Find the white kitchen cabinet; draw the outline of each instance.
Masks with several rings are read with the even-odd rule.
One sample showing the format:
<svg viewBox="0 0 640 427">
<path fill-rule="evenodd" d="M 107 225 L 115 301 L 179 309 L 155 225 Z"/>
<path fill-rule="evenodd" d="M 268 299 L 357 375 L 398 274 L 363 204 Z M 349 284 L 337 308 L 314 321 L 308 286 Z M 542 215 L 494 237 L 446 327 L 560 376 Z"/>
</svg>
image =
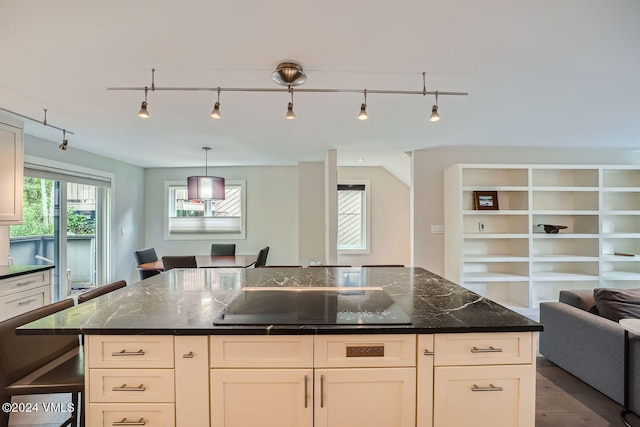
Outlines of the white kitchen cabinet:
<svg viewBox="0 0 640 427">
<path fill-rule="evenodd" d="M 0 155 L 0 225 L 20 224 L 23 220 L 23 155 L 23 130 L 15 123 L 10 124 L 4 123 L 2 118 L 0 118 Z"/>
<path fill-rule="evenodd" d="M 1 279 L 0 280 L 0 321 L 7 319 L 51 303 L 52 299 L 51 270 L 47 270 Z"/>
<path fill-rule="evenodd" d="M 175 382 L 175 413 L 177 426 L 207 426 L 209 422 L 209 376 L 205 374 L 208 370 L 209 360 L 208 336 L 174 336 Z"/>
<path fill-rule="evenodd" d="M 533 427 L 535 423 L 535 346 L 534 333 L 479 333 L 457 334 L 436 334 L 434 339 L 433 400 L 433 426 L 438 427 L 472 425 L 476 426 Z M 420 381 L 423 377 L 419 377 L 418 390 L 421 389 Z M 418 426 L 430 425 L 418 422 Z"/>
<path fill-rule="evenodd" d="M 483 165 L 463 164 L 452 166 L 445 171 L 445 277 L 471 290 L 527 315 L 536 315 L 539 302 L 557 300 L 559 291 L 565 289 L 589 289 L 599 287 L 638 287 L 640 283 L 640 223 L 637 219 L 640 212 L 640 168 L 631 166 L 529 165 Z M 499 210 L 476 210 L 473 195 L 475 191 L 497 191 Z M 542 224 L 561 225 L 567 227 L 556 234 L 545 233 Z"/>
</svg>

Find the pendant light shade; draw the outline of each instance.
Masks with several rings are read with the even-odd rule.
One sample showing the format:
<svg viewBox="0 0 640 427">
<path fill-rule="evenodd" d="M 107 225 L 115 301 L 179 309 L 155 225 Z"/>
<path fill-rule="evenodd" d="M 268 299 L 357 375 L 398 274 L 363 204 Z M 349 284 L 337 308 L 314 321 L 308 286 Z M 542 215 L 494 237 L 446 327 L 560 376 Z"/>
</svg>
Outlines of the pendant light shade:
<svg viewBox="0 0 640 427">
<path fill-rule="evenodd" d="M 225 200 L 225 179 L 220 177 L 210 176 L 192 176 L 187 178 L 188 194 L 188 199 L 207 200 Z"/>
<path fill-rule="evenodd" d="M 211 149 L 210 147 L 201 147 L 205 152 L 205 176 L 192 176 L 187 178 L 188 199 L 203 200 L 225 200 L 225 179 L 221 177 L 209 176 L 207 174 L 208 163 L 207 154 Z"/>
</svg>

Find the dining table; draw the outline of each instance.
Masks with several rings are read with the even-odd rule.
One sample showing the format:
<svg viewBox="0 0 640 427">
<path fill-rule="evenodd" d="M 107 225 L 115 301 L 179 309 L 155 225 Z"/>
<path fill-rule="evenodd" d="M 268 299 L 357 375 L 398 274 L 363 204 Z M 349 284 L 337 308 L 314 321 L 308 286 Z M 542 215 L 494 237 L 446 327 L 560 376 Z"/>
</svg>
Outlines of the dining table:
<svg viewBox="0 0 640 427">
<path fill-rule="evenodd" d="M 197 268 L 244 268 L 249 267 L 255 263 L 257 259 L 257 255 L 235 255 L 231 256 L 213 255 L 195 255 Z M 155 261 L 141 264 L 136 267 L 139 270 L 153 270 L 164 271 L 164 266 L 162 260 L 160 259 Z"/>
</svg>

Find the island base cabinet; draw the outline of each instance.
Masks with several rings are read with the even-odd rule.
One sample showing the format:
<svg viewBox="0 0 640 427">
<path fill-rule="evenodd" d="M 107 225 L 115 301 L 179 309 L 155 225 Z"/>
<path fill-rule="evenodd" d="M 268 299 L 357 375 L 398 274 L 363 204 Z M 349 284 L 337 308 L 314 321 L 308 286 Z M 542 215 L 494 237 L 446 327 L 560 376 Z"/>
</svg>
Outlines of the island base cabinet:
<svg viewBox="0 0 640 427">
<path fill-rule="evenodd" d="M 174 404 L 135 404 L 119 403 L 117 404 L 90 404 L 88 412 L 88 421 L 87 426 L 96 427 L 130 426 L 139 425 L 143 425 L 146 427 L 174 427 L 175 423 Z"/>
<path fill-rule="evenodd" d="M 535 368 L 530 365 L 496 365 L 494 366 L 452 367 L 436 367 L 434 374 L 434 427 L 461 426 L 488 427 L 534 427 L 535 421 Z"/>
<path fill-rule="evenodd" d="M 250 426 L 273 427 L 313 427 L 312 375 L 312 369 L 214 369 L 211 372 L 211 427 L 243 427 Z"/>
<path fill-rule="evenodd" d="M 207 427 L 209 423 L 209 375 L 207 375 L 209 362 L 208 351 L 208 336 L 203 336 L 174 336 L 175 384 L 176 426 L 197 426 Z"/>
<path fill-rule="evenodd" d="M 415 368 L 355 368 L 353 369 L 320 369 L 315 371 L 315 390 L 314 394 L 315 412 L 315 427 L 351 427 L 356 426 L 379 427 L 415 427 L 415 400 L 416 372 Z"/>
</svg>

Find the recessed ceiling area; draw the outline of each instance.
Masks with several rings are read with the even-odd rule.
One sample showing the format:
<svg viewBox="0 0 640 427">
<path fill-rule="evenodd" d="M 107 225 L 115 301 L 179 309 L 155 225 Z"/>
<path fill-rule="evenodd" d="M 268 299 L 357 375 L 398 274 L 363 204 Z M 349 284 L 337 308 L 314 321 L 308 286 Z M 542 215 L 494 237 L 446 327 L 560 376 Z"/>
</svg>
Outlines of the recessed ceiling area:
<svg viewBox="0 0 640 427">
<path fill-rule="evenodd" d="M 39 119 L 48 108 L 48 122 L 70 130 L 68 150 L 80 149 L 145 167 L 188 167 L 202 164 L 201 146 L 212 146 L 209 165 L 293 165 L 300 161 L 324 160 L 328 149 L 337 149 L 340 165 L 381 165 L 405 152 L 427 147 L 458 146 L 604 147 L 632 149 L 638 146 L 640 131 L 640 48 L 640 3 L 636 0 L 583 0 L 516 2 L 507 0 L 411 1 L 348 1 L 301 2 L 248 0 L 237 2 L 203 1 L 111 1 L 107 2 L 18 0 L 1 2 L 0 51 L 4 62 L 0 74 L 0 106 Z M 308 80 L 300 88 L 422 90 L 422 72 L 429 90 L 469 92 L 469 96 L 439 97 L 440 122 L 429 122 L 434 96 L 367 94 L 368 121 L 357 120 L 363 94 L 347 93 L 295 93 L 295 120 L 285 120 L 289 93 L 222 92 L 220 121 L 209 116 L 218 95 L 214 92 L 148 92 L 149 120 L 136 116 L 145 93 L 107 90 L 110 86 L 150 86 L 153 67 L 157 86 L 222 87 L 280 87 L 270 78 L 278 63 L 292 60 L 302 65 Z M 60 144 L 62 133 L 27 121 L 25 132 Z"/>
</svg>

